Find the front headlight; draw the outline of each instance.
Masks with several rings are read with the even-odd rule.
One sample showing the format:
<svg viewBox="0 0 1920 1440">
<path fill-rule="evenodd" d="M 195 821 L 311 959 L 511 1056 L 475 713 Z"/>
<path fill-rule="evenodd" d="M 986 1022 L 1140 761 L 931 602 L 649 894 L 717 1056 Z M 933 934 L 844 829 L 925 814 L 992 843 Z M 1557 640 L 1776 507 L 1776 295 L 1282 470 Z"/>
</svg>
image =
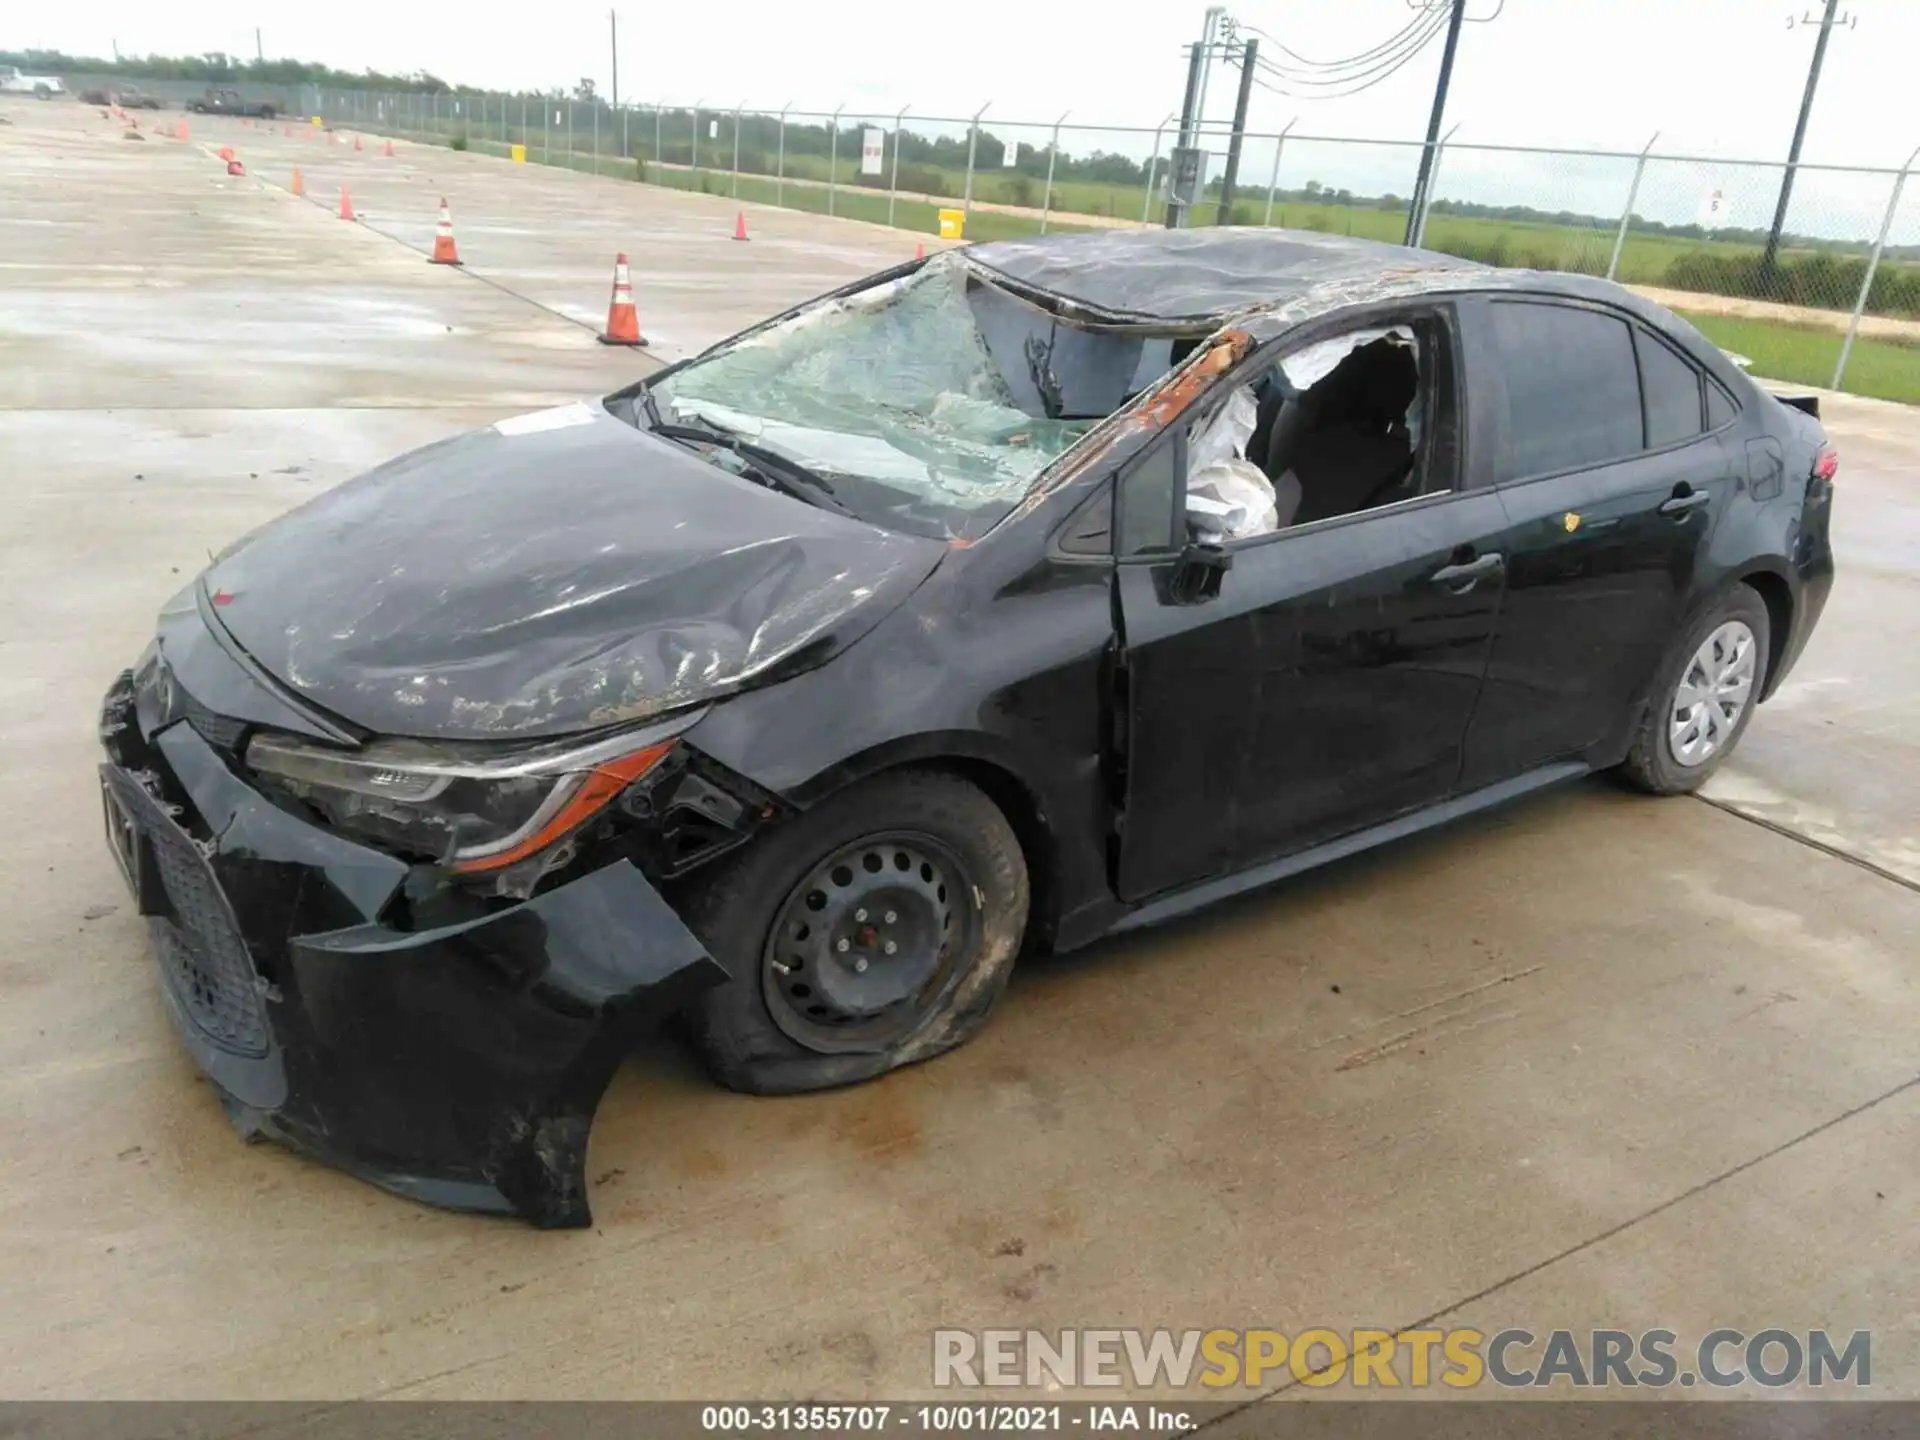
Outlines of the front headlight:
<svg viewBox="0 0 1920 1440">
<path fill-rule="evenodd" d="M 545 745 L 503 752 L 479 747 L 436 746 L 414 741 L 378 741 L 354 752 L 326 747 L 281 734 L 261 733 L 248 744 L 244 759 L 264 780 L 314 807 L 341 829 L 405 853 L 435 860 L 462 874 L 497 870 L 529 857 L 578 828 L 668 755 L 675 742 L 657 731 L 606 738 L 589 745 Z"/>
</svg>

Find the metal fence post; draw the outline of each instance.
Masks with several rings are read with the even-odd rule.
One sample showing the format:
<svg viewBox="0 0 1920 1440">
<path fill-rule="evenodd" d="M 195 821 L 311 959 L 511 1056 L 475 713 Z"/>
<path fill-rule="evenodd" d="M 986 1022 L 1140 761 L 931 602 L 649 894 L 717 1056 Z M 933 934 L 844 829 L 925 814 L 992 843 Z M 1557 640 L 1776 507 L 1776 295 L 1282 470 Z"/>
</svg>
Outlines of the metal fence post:
<svg viewBox="0 0 1920 1440">
<path fill-rule="evenodd" d="M 827 212 L 830 216 L 835 214 L 837 191 L 837 149 L 839 121 L 844 105 L 837 106 L 830 121 L 830 168 Z"/>
<path fill-rule="evenodd" d="M 600 103 L 597 96 L 590 100 L 593 117 L 592 137 L 593 141 L 593 173 L 597 176 L 600 171 Z"/>
<path fill-rule="evenodd" d="M 690 169 L 696 178 L 699 170 L 698 157 L 699 123 L 701 106 L 703 102 L 703 98 L 695 102 L 692 112 L 692 141 L 690 153 L 691 164 Z"/>
<path fill-rule="evenodd" d="M 740 166 L 740 120 L 744 101 L 736 109 L 733 116 L 733 153 L 730 195 L 736 199 L 738 195 L 738 182 Z"/>
<path fill-rule="evenodd" d="M 1920 146 L 1909 155 L 1895 178 L 1883 220 L 1874 244 L 1836 364 L 1830 389 L 1841 390 L 1850 354 L 1893 221 L 1907 176 L 1920 156 Z"/>
<path fill-rule="evenodd" d="M 1045 234 L 1048 228 L 1053 190 L 1053 182 L 1058 152 L 1058 139 L 1061 126 L 1071 111 L 1066 111 L 1056 122 L 1053 128 L 1049 149 L 1049 161 L 1046 182 L 1046 192 L 1043 198 L 1043 213 L 1041 223 L 1041 233 Z"/>
<path fill-rule="evenodd" d="M 888 215 L 887 224 L 891 227 L 895 222 L 895 206 L 897 198 L 900 145 L 903 119 L 911 106 L 901 109 L 896 115 L 895 125 L 893 129 L 893 151 L 890 170 Z"/>
<path fill-rule="evenodd" d="M 1173 120 L 1170 113 L 1155 129 L 1155 139 L 1147 173 L 1146 185 L 1141 218 L 1143 224 L 1148 220 L 1153 198 L 1159 155 L 1166 126 Z"/>
<path fill-rule="evenodd" d="M 793 102 L 789 101 L 779 112 L 778 126 L 776 179 L 776 206 L 783 204 L 784 174 L 784 140 L 787 115 Z"/>
<path fill-rule="evenodd" d="M 1297 120 L 1297 116 L 1291 119 L 1276 138 L 1276 147 L 1271 171 L 1263 226 L 1271 226 L 1277 186 L 1277 182 L 1285 139 Z"/>
<path fill-rule="evenodd" d="M 566 163 L 569 170 L 574 170 L 574 101 L 570 96 L 566 101 L 565 123 L 566 127 Z"/>
<path fill-rule="evenodd" d="M 543 139 L 541 164 L 546 165 L 551 164 L 551 131 L 555 114 L 550 97 L 543 97 Z"/>
<path fill-rule="evenodd" d="M 968 156 L 963 197 L 963 226 L 965 217 L 970 216 L 971 201 L 975 169 L 976 151 L 980 120 L 992 102 L 980 107 L 970 122 L 968 136 Z"/>
<path fill-rule="evenodd" d="M 1660 132 L 1656 131 L 1637 158 L 1621 219 L 1616 236 L 1605 278 L 1611 281 L 1615 278 L 1629 228 L 1635 202 L 1652 145 L 1657 141 Z"/>
<path fill-rule="evenodd" d="M 1424 244 L 1425 233 L 1445 149 L 1460 125 L 1456 124 L 1442 136 L 1434 151 L 1432 164 L 1429 168 L 1428 179 L 1421 201 L 1417 227 L 1412 240 L 1412 248 L 1421 248 Z"/>
<path fill-rule="evenodd" d="M 655 127 L 655 142 L 653 158 L 656 166 L 663 161 L 662 121 L 664 106 L 657 103 L 655 107 L 656 122 Z"/>
<path fill-rule="evenodd" d="M 629 122 L 631 103 L 621 107 L 621 134 L 620 157 L 623 161 L 630 157 Z"/>
</svg>

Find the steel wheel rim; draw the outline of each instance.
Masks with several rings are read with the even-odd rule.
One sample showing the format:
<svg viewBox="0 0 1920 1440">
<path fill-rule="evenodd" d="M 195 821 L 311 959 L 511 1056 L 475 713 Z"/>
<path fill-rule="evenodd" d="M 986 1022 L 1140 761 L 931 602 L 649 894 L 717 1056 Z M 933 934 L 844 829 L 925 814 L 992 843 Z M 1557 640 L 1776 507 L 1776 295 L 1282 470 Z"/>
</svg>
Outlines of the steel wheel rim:
<svg viewBox="0 0 1920 1440">
<path fill-rule="evenodd" d="M 951 846 L 918 832 L 889 832 L 866 837 L 840 848 L 811 868 L 780 904 L 762 953 L 763 994 L 775 1024 L 794 1041 L 818 1052 L 872 1051 L 897 1042 L 914 1033 L 937 1008 L 975 948 L 978 930 L 975 908 L 966 901 L 972 878 Z"/>
<path fill-rule="evenodd" d="M 1677 684 L 1669 708 L 1669 746 L 1674 762 L 1685 768 L 1697 768 L 1725 749 L 1749 703 L 1756 674 L 1757 638 L 1745 621 L 1727 620 L 1708 635 L 1690 659 Z"/>
</svg>

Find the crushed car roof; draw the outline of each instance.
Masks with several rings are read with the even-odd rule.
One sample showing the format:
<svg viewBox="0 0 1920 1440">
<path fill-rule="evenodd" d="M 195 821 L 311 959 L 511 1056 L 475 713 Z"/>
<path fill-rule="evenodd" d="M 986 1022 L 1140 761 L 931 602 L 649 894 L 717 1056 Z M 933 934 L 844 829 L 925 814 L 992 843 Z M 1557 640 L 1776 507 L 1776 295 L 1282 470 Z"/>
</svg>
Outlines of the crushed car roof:
<svg viewBox="0 0 1920 1440">
<path fill-rule="evenodd" d="M 967 260 L 1015 284 L 1113 315 L 1170 322 L 1216 320 L 1243 310 L 1285 303 L 1328 286 L 1426 272 L 1484 271 L 1485 267 L 1450 256 L 1376 241 L 1310 232 L 1230 227 L 1186 230 L 1126 229 L 988 242 L 966 248 Z"/>
</svg>

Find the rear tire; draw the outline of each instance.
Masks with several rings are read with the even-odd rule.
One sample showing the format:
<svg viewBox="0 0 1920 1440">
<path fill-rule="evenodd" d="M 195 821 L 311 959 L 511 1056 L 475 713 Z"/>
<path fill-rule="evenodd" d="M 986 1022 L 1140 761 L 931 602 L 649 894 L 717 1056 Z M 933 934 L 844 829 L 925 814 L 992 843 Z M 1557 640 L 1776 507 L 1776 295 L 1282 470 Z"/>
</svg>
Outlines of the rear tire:
<svg viewBox="0 0 1920 1440">
<path fill-rule="evenodd" d="M 1766 604 L 1751 587 L 1739 583 L 1695 615 L 1663 656 L 1628 755 L 1618 770 L 1622 778 L 1639 790 L 1660 795 L 1689 793 L 1701 787 L 1736 746 L 1758 702 L 1770 656 L 1770 626 Z"/>
<path fill-rule="evenodd" d="M 681 901 L 682 915 L 732 977 L 695 1001 L 688 1029 L 709 1073 L 724 1087 L 754 1093 L 798 1093 L 854 1083 L 953 1049 L 977 1033 L 1006 986 L 1026 927 L 1030 878 L 1016 835 L 998 807 L 971 783 L 944 773 L 903 769 L 853 786 L 752 843 Z"/>
</svg>

